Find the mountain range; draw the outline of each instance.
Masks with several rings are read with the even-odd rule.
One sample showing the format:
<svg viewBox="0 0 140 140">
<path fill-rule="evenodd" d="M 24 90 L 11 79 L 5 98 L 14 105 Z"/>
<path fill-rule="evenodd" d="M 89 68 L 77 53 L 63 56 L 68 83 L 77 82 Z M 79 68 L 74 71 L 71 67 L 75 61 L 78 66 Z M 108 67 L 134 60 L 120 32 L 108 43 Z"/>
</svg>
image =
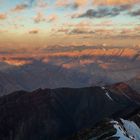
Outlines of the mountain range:
<svg viewBox="0 0 140 140">
<path fill-rule="evenodd" d="M 34 90 L 38 88 L 58 88 L 65 87 L 78 88 L 88 86 L 99 86 L 113 84 L 119 82 L 126 82 L 136 90 L 139 92 L 139 83 L 137 87 L 136 86 L 139 81 L 140 73 L 139 74 L 140 65 L 139 48 L 135 48 L 115 47 L 114 48 L 99 46 L 101 47 L 91 46 L 86 46 L 88 47 L 83 46 L 75 47 L 71 46 L 65 47 L 61 47 L 54 46 L 52 50 L 52 47 L 45 48 L 37 53 L 18 53 L 19 52 L 13 53 L 5 53 L 0 55 L 0 96 L 2 96 L 18 90 L 25 90 L 30 91 Z"/>
<path fill-rule="evenodd" d="M 39 89 L 31 92 L 23 91 L 17 91 L 5 96 L 0 98 L 0 136 L 1 140 L 66 140 L 90 140 L 94 139 L 99 140 L 118 140 L 119 138 L 122 140 L 139 140 L 140 122 L 139 114 L 140 110 L 140 94 L 135 91 L 128 85 L 124 83 L 119 83 L 111 85 L 90 87 L 80 88 L 60 88 L 52 89 L 48 88 L 44 89 Z M 131 134 L 128 128 L 132 129 Z"/>
<path fill-rule="evenodd" d="M 21 66 L 13 66 L 6 64 L 8 63 L 3 63 L 1 67 L 0 68 L 0 96 L 8 94 L 17 90 L 26 90 L 30 91 L 34 90 L 38 88 L 47 88 L 45 87 L 52 88 L 67 87 L 78 88 L 88 86 L 94 86 L 98 85 L 100 86 L 108 84 L 113 84 L 113 83 L 125 81 L 126 82 L 134 87 L 134 89 L 139 90 L 139 83 L 137 87 L 136 86 L 139 80 L 140 82 L 139 75 L 140 75 L 138 69 L 134 69 L 136 68 L 134 67 L 140 63 L 137 60 L 136 62 L 131 64 L 130 62 L 127 64 L 123 65 L 124 62 L 122 60 L 122 65 L 118 66 L 118 64 L 114 63 L 114 65 L 110 66 L 110 68 L 105 69 L 100 67 L 98 63 L 92 62 L 94 63 L 79 66 L 76 68 L 65 68 L 64 65 L 62 66 L 50 63 L 46 63 L 41 60 L 33 60 L 32 63 Z M 110 69 L 115 69 L 116 67 L 116 71 L 112 70 Z M 132 67 L 131 69 L 128 67 Z M 127 66 L 130 65 L 132 66 Z"/>
</svg>

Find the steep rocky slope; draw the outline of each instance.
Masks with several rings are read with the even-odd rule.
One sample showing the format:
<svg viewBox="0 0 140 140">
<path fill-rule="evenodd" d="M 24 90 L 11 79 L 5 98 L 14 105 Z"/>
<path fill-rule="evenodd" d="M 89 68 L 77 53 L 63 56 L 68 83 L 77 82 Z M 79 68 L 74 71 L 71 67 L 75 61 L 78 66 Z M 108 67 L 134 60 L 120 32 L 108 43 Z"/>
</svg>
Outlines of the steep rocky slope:
<svg viewBox="0 0 140 140">
<path fill-rule="evenodd" d="M 95 125 L 94 127 L 83 130 L 79 132 L 73 136 L 67 139 L 68 140 L 139 140 L 140 138 L 140 108 L 138 108 L 138 109 L 134 111 L 128 115 L 124 117 L 125 119 L 119 118 L 118 119 L 116 118 L 113 119 L 113 116 L 112 118 L 103 120 Z"/>
<path fill-rule="evenodd" d="M 106 118 L 123 118 L 131 114 L 139 108 L 140 96 L 127 85 L 123 83 L 119 83 L 111 86 L 101 87 L 90 87 L 75 89 L 70 88 L 48 89 L 39 89 L 35 91 L 31 92 L 19 91 L 6 96 L 0 98 L 0 136 L 1 140 L 57 140 L 70 138 L 73 135 L 83 130 L 91 128 L 101 121 Z"/>
</svg>

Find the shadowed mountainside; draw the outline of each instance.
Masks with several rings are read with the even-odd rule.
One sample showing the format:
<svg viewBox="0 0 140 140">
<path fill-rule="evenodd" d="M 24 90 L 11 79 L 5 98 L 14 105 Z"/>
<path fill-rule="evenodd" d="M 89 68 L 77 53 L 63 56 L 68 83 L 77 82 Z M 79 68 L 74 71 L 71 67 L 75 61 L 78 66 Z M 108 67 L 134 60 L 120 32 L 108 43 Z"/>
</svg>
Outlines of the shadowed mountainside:
<svg viewBox="0 0 140 140">
<path fill-rule="evenodd" d="M 106 118 L 110 118 L 115 116 L 117 118 L 129 115 L 139 107 L 140 99 L 140 95 L 133 90 L 126 84 L 122 83 L 119 83 L 111 86 L 101 87 L 89 87 L 76 89 L 70 88 L 46 89 L 39 89 L 35 91 L 31 92 L 22 91 L 18 91 L 6 96 L 0 98 L 0 136 L 1 140 L 47 140 L 54 140 L 65 139 L 73 135 L 82 130 L 93 127 L 97 123 Z"/>
</svg>

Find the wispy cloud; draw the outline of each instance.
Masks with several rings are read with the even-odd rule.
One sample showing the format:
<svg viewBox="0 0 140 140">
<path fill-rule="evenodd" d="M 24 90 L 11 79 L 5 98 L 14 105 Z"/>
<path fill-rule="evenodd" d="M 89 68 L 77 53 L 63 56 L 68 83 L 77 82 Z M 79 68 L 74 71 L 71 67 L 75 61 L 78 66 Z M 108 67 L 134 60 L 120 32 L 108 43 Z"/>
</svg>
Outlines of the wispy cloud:
<svg viewBox="0 0 140 140">
<path fill-rule="evenodd" d="M 22 11 L 28 8 L 28 5 L 26 4 L 18 4 L 20 5 L 16 5 L 16 7 L 12 9 L 12 11 L 17 12 Z"/>
<path fill-rule="evenodd" d="M 44 14 L 40 12 L 38 12 L 36 16 L 34 18 L 34 22 L 37 23 L 43 22 L 46 21 L 46 18 Z"/>
<path fill-rule="evenodd" d="M 46 22 L 46 23 L 49 22 L 53 22 L 57 20 L 58 18 L 59 17 L 55 14 L 51 14 L 47 16 L 42 13 L 43 12 L 38 12 L 36 16 L 34 17 L 34 21 L 35 23 Z"/>
<path fill-rule="evenodd" d="M 132 5 L 140 2 L 140 0 L 93 0 L 93 3 L 96 5 L 108 5 L 112 6 L 121 5 L 126 5 L 127 4 Z"/>
<path fill-rule="evenodd" d="M 69 7 L 75 9 L 79 7 L 84 6 L 88 3 L 88 0 L 72 0 L 74 1 L 70 0 L 64 0 L 66 1 L 62 0 L 58 0 L 57 2 L 56 0 L 56 5 L 59 7 Z"/>
<path fill-rule="evenodd" d="M 48 16 L 47 21 L 49 22 L 53 22 L 57 20 L 58 18 L 59 17 L 55 14 L 52 14 Z"/>
<path fill-rule="evenodd" d="M 72 2 L 73 1 L 64 0 L 66 1 L 61 0 L 57 0 L 59 1 L 56 1 L 56 6 L 59 7 L 71 8 L 74 9 L 78 7 L 78 5 L 77 4 Z"/>
<path fill-rule="evenodd" d="M 35 35 L 30 35 L 31 39 L 38 37 L 35 41 L 39 43 L 35 43 L 36 47 L 41 41 L 38 41 L 47 35 L 48 37 L 46 42 L 50 45 L 51 44 L 76 44 L 83 44 L 83 42 L 89 42 L 93 43 L 98 44 L 97 40 L 104 38 L 108 38 L 106 39 L 113 43 L 113 39 L 119 38 L 120 43 L 124 38 L 133 38 L 137 37 L 138 38 L 140 33 L 139 29 L 135 30 L 134 29 L 139 22 L 140 18 L 140 9 L 139 5 L 140 0 L 16 0 L 11 3 L 6 0 L 1 2 L 0 11 L 0 31 L 6 30 L 9 31 L 3 34 L 4 35 L 9 35 L 14 34 L 14 36 L 11 36 L 13 42 L 18 42 L 16 35 L 19 37 L 19 42 L 24 42 L 28 44 L 28 39 L 29 34 L 33 34 Z M 3 37 L 4 41 L 0 37 L 0 41 L 4 44 L 10 40 L 4 36 Z M 17 34 L 23 34 L 24 38 L 27 38 L 26 40 Z M 136 42 L 137 44 L 140 42 L 137 38 Z M 33 46 L 34 41 L 32 41 L 31 44 Z M 45 43 L 42 41 L 42 47 Z M 124 42 L 125 45 L 129 42 Z M 133 44 L 134 40 L 131 44 Z"/>
<path fill-rule="evenodd" d="M 12 10 L 12 11 L 17 12 L 25 10 L 28 8 L 32 8 L 33 6 L 43 8 L 45 8 L 49 5 L 43 0 L 28 0 L 24 2 L 15 6 Z"/>
</svg>

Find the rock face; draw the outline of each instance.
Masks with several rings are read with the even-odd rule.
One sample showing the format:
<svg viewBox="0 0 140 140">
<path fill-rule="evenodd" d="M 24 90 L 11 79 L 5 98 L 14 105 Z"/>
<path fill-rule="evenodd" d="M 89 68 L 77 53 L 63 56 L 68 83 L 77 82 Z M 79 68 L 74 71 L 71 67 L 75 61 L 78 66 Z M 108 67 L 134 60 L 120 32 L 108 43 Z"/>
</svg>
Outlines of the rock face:
<svg viewBox="0 0 140 140">
<path fill-rule="evenodd" d="M 103 87 L 90 87 L 75 89 L 69 88 L 47 89 L 39 89 L 35 91 L 31 92 L 19 91 L 6 96 L 0 98 L 0 139 L 3 140 L 52 140 L 69 139 L 73 135 L 83 130 L 91 128 L 101 121 L 106 118 L 112 118 L 116 119 L 121 117 L 125 118 L 136 111 L 139 107 L 140 99 L 140 95 L 134 91 L 127 85 L 123 83 L 120 83 L 115 85 Z M 113 129 L 112 132 L 113 133 L 115 129 Z"/>
<path fill-rule="evenodd" d="M 139 140 L 140 138 L 140 117 L 139 115 L 140 111 L 140 107 L 139 109 L 135 111 L 130 115 L 129 115 L 124 119 L 120 119 L 122 118 L 115 120 L 111 119 L 107 119 L 102 121 L 101 122 L 96 124 L 94 127 L 90 128 L 84 130 L 79 132 L 73 136 L 67 139 L 68 140 Z"/>
</svg>

